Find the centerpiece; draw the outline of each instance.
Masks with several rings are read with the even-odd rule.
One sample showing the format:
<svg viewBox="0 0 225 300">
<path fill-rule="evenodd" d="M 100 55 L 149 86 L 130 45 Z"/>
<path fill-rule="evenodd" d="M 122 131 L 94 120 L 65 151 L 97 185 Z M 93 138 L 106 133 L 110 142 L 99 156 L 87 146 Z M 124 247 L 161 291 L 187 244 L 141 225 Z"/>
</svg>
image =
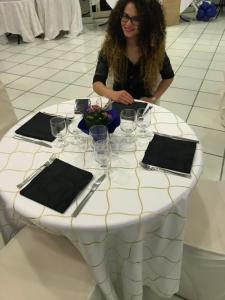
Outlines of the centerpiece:
<svg viewBox="0 0 225 300">
<path fill-rule="evenodd" d="M 116 127 L 120 125 L 120 118 L 116 110 L 113 109 L 109 110 L 105 110 L 101 107 L 98 105 L 92 105 L 88 107 L 88 108 L 83 114 L 83 119 L 79 122 L 78 127 L 79 129 L 88 134 L 91 127 L 95 125 L 105 125 L 107 128 L 109 133 L 113 133 L 116 128 Z"/>
</svg>

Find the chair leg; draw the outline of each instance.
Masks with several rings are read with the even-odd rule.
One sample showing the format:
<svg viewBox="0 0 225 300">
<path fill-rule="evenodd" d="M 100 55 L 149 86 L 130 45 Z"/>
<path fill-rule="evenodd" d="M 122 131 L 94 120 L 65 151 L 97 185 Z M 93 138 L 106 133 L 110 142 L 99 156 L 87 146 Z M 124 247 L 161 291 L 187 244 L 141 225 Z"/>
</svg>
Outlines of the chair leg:
<svg viewBox="0 0 225 300">
<path fill-rule="evenodd" d="M 18 33 L 17 37 L 17 41 L 19 45 L 21 42 L 21 37 Z"/>
</svg>

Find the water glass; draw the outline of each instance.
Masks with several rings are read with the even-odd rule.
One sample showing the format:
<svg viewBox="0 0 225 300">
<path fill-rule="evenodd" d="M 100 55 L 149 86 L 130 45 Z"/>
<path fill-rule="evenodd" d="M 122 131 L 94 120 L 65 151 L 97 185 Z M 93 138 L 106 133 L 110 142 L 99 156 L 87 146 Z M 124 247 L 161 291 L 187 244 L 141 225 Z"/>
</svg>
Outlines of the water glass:
<svg viewBox="0 0 225 300">
<path fill-rule="evenodd" d="M 140 136 L 142 137 L 146 137 L 147 135 L 147 129 L 150 125 L 151 121 L 151 116 L 150 112 L 143 114 L 145 110 L 145 108 L 139 108 L 137 111 L 137 125 L 140 129 Z"/>
<path fill-rule="evenodd" d="M 71 143 L 76 145 L 80 143 L 81 133 L 80 128 L 79 130 L 78 125 L 82 118 L 82 115 L 71 113 L 67 113 L 66 117 L 67 123 L 68 131 L 72 136 L 72 138 Z"/>
<path fill-rule="evenodd" d="M 56 116 L 50 119 L 50 124 L 51 132 L 54 137 L 56 137 L 55 146 L 61 148 L 65 146 L 65 143 L 64 138 L 67 132 L 67 123 L 65 118 Z"/>
<path fill-rule="evenodd" d="M 132 135 L 136 128 L 136 111 L 133 109 L 123 109 L 120 114 L 120 119 L 121 121 L 120 126 L 121 130 L 125 133 L 126 136 L 132 136 Z"/>
<path fill-rule="evenodd" d="M 100 140 L 108 140 L 108 130 L 106 126 L 102 125 L 96 125 L 92 126 L 89 130 L 89 134 L 92 138 L 93 142 Z"/>
</svg>

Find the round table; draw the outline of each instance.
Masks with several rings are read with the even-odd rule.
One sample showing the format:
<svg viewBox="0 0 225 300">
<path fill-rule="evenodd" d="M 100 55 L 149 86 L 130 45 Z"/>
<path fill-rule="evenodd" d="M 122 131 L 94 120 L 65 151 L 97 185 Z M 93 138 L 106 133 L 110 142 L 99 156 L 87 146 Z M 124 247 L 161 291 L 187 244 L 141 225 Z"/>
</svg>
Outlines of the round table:
<svg viewBox="0 0 225 300">
<path fill-rule="evenodd" d="M 24 118 L 3 137 L 0 144 L 0 223 L 2 232 L 5 239 L 9 239 L 15 229 L 23 222 L 30 223 L 50 232 L 66 236 L 80 251 L 91 269 L 96 280 L 107 300 L 132 299 L 135 294 L 135 299 L 141 300 L 144 285 L 149 287 L 161 296 L 170 297 L 178 291 L 181 265 L 187 199 L 190 192 L 199 178 L 202 168 L 202 153 L 201 146 L 198 142 L 190 178 L 183 177 L 159 171 L 148 171 L 142 168 L 139 164 L 149 141 L 139 138 L 133 143 L 127 145 L 120 151 L 112 152 L 111 165 L 108 176 L 92 196 L 87 204 L 76 218 L 70 217 L 73 211 L 90 188 L 91 183 L 63 215 L 59 213 L 20 195 L 16 185 L 48 159 L 53 151 L 57 152 L 58 158 L 78 167 L 88 170 L 94 174 L 94 178 L 98 178 L 103 172 L 93 158 L 93 153 L 88 143 L 84 143 L 83 146 L 69 145 L 64 150 L 56 150 L 13 138 L 15 130 L 29 118 Z M 151 111 L 151 130 L 158 132 L 195 139 L 195 134 L 188 124 L 172 113 L 161 107 L 155 105 Z M 74 108 L 74 101 L 70 101 L 44 108 L 44 111 L 53 114 L 72 112 Z M 118 127 L 113 136 L 121 136 L 121 131 Z"/>
</svg>

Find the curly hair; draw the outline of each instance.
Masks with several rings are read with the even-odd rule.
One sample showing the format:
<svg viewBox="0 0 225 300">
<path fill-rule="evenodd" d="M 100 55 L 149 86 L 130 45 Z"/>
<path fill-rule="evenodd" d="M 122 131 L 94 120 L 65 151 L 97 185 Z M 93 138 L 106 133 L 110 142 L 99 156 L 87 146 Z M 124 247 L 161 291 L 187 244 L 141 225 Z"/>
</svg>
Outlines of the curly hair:
<svg viewBox="0 0 225 300">
<path fill-rule="evenodd" d="M 124 81 L 127 67 L 125 58 L 126 46 L 126 40 L 121 27 L 121 17 L 127 4 L 129 3 L 133 3 L 137 10 L 140 21 L 139 24 L 139 33 L 137 38 L 138 45 L 141 53 L 140 62 L 140 68 L 144 83 L 144 87 L 149 94 L 152 94 L 156 86 L 159 72 L 162 66 L 165 54 L 165 46 L 166 28 L 164 14 L 161 6 L 157 0 L 119 0 L 109 16 L 108 27 L 106 32 L 106 36 L 101 49 L 101 53 L 106 57 L 109 67 L 109 74 L 113 76 L 115 80 Z"/>
</svg>

